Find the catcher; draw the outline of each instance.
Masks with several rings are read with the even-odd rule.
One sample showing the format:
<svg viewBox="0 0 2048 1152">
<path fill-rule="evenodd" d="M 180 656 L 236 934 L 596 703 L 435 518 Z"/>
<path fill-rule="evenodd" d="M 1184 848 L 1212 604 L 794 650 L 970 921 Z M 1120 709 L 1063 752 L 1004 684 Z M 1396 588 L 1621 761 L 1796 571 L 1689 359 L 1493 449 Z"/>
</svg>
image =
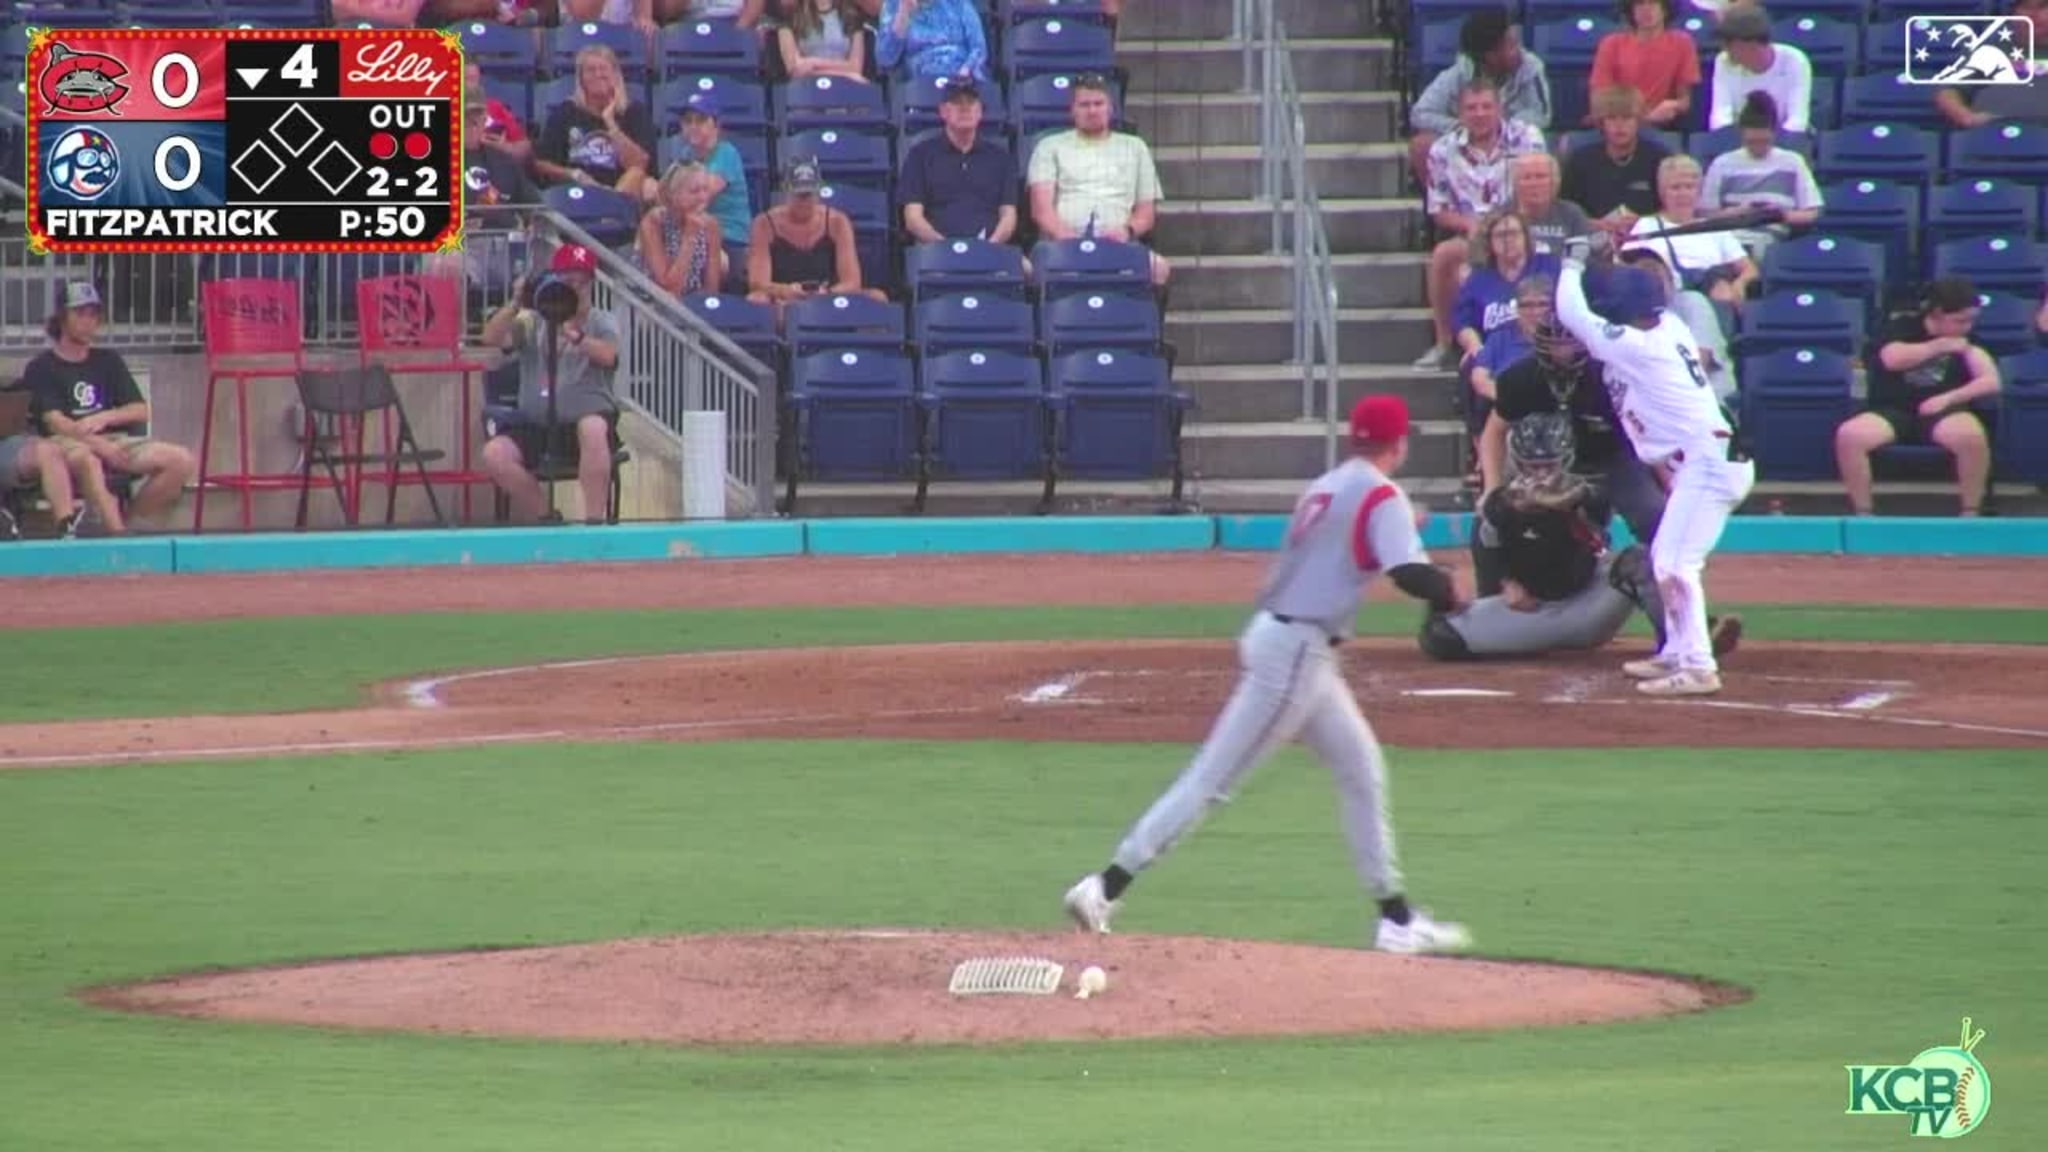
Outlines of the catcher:
<svg viewBox="0 0 2048 1152">
<path fill-rule="evenodd" d="M 1634 611 L 1642 611 L 1660 632 L 1664 615 L 1642 546 L 1611 553 L 1606 528 L 1612 510 L 1599 480 L 1572 472 L 1573 432 L 1569 415 L 1544 411 L 1517 419 L 1509 430 L 1507 446 L 1515 477 L 1486 496 L 1475 522 L 1475 550 L 1501 572 L 1501 593 L 1479 599 L 1453 614 L 1430 613 L 1418 637 L 1423 653 L 1438 660 L 1464 660 L 1599 647 L 1614 639 Z"/>
</svg>

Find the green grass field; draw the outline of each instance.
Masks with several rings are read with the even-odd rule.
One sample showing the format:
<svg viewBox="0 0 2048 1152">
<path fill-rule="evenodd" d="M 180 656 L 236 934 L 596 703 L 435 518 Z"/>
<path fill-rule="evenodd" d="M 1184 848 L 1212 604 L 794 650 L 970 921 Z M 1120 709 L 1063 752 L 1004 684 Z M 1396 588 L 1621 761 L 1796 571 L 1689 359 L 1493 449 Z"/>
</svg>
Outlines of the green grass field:
<svg viewBox="0 0 2048 1152">
<path fill-rule="evenodd" d="M 109 1015 L 78 1003 L 78 987 L 202 968 L 342 955 L 731 929 L 874 924 L 1061 929 L 1057 897 L 1185 761 L 1187 746 L 753 742 L 528 747 L 0 774 L 0 1143 L 4 1152 L 667 1149 L 1031 1149 L 1853 1150 L 1906 1145 L 1904 1119 L 1846 1116 L 1846 1064 L 1902 1062 L 1976 1018 L 1996 1103 L 1966 1148 L 2032 1150 L 2048 1139 L 2048 883 L 2048 766 L 2040 752 L 1393 751 L 1395 821 L 1418 900 L 1472 924 L 1484 953 L 1700 973 L 1754 989 L 1750 1003 L 1687 1017 L 1600 1027 L 1426 1037 L 945 1049 L 726 1051 L 356 1035 Z M 929 612 L 880 611 L 580 614 L 560 621 L 463 616 L 241 621 L 9 635 L 16 684 L 0 719 L 345 706 L 372 680 L 486 664 L 695 647 L 1110 635 L 1229 635 L 1242 611 L 1231 607 Z M 1360 944 L 1369 922 L 1345 861 L 1322 769 L 1289 751 L 1135 890 L 1119 928 Z M 2048 643 L 2048 613 L 1743 608 L 1770 636 Z M 127 697 L 82 698 L 70 684 L 110 667 L 169 669 Z M 1404 632 L 1413 613 L 1371 611 L 1368 631 Z"/>
</svg>

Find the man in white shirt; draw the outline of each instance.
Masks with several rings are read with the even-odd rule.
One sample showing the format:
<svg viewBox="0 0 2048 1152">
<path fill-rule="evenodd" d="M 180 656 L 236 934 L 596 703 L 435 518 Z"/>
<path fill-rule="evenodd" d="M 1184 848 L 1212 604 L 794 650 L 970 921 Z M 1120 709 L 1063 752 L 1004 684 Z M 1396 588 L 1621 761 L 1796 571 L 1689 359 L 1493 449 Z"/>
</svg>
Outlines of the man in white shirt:
<svg viewBox="0 0 2048 1152">
<path fill-rule="evenodd" d="M 1710 130 L 1734 125 L 1751 91 L 1768 91 L 1781 114 L 1780 128 L 1787 131 L 1811 132 L 1812 66 L 1802 49 L 1773 43 L 1769 16 L 1762 7 L 1752 4 L 1728 7 L 1720 22 L 1718 33 L 1724 46 L 1712 69 Z"/>
</svg>

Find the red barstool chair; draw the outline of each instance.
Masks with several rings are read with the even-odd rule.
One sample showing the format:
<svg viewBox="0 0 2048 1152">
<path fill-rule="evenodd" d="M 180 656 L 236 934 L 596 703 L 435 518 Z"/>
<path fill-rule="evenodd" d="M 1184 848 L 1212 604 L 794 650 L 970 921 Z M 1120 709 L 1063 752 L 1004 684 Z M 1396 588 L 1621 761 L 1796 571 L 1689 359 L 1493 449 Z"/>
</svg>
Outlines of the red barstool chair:
<svg viewBox="0 0 2048 1152">
<path fill-rule="evenodd" d="M 471 379 L 489 371 L 493 365 L 464 355 L 465 294 L 463 281 L 457 276 L 404 274 L 364 279 L 356 284 L 359 350 L 362 365 L 381 364 L 390 374 L 458 374 L 461 379 L 459 402 L 459 453 L 451 469 L 399 476 L 398 483 L 436 483 L 462 485 L 463 519 L 468 522 L 472 513 L 472 486 L 492 483 L 489 474 L 475 467 L 473 448 L 474 428 Z M 392 427 L 388 419 L 382 422 L 386 453 L 391 451 Z"/>
<path fill-rule="evenodd" d="M 202 532 L 208 490 L 221 489 L 240 492 L 242 529 L 253 529 L 255 492 L 300 489 L 307 483 L 333 486 L 325 477 L 309 481 L 298 471 L 260 474 L 252 470 L 248 389 L 251 380 L 293 382 L 307 366 L 300 298 L 301 284 L 293 279 L 231 278 L 206 282 L 200 286 L 206 378 L 193 527 L 194 534 Z M 236 466 L 232 472 L 213 471 L 213 417 L 219 382 L 224 379 L 234 382 L 236 423 Z"/>
</svg>

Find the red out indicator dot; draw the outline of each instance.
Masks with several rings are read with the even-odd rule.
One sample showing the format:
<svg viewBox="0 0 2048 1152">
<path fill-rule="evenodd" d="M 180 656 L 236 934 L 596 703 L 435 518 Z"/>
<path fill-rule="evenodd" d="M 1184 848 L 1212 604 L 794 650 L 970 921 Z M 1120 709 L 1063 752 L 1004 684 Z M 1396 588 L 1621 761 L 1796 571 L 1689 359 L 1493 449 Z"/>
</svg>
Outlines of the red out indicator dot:
<svg viewBox="0 0 2048 1152">
<path fill-rule="evenodd" d="M 432 140 L 425 132 L 412 132 L 407 135 L 405 142 L 405 147 L 408 157 L 417 160 L 425 159 L 430 153 L 432 149 Z"/>
<path fill-rule="evenodd" d="M 370 151 L 375 159 L 384 160 L 392 158 L 396 154 L 398 147 L 397 141 L 393 134 L 379 131 L 373 134 L 370 141 Z"/>
</svg>

